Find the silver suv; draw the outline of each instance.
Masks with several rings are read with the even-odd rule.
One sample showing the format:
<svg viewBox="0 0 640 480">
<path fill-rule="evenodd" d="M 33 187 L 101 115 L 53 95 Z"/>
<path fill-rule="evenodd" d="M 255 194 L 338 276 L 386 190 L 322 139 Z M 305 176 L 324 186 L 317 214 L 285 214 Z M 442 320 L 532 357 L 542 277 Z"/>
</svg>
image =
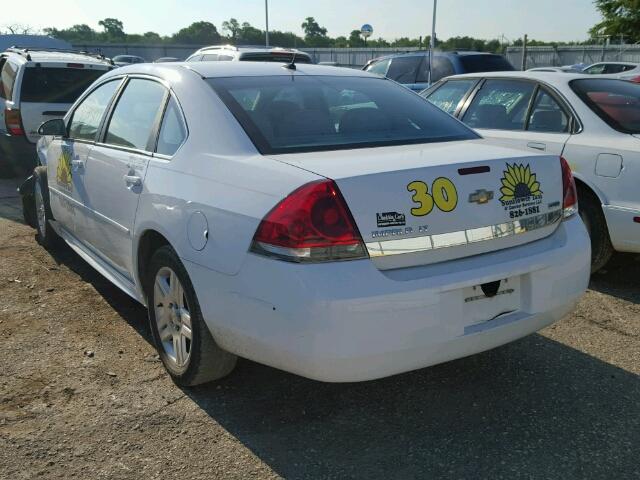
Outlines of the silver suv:
<svg viewBox="0 0 640 480">
<path fill-rule="evenodd" d="M 312 58 L 306 53 L 296 49 L 283 48 L 279 47 L 251 46 L 242 46 L 238 47 L 229 45 L 203 47 L 195 52 L 186 59 L 187 62 L 210 61 L 249 61 L 272 62 L 290 63 L 295 57 L 295 63 L 313 63 Z"/>
<path fill-rule="evenodd" d="M 113 67 L 112 62 L 101 55 L 75 51 L 39 48 L 12 47 L 0 54 L 0 176 L 12 176 L 31 171 L 36 161 L 36 142 L 40 137 L 37 132 L 38 128 L 44 121 L 54 118 L 62 118 L 70 107 L 85 89 L 98 78 Z"/>
</svg>

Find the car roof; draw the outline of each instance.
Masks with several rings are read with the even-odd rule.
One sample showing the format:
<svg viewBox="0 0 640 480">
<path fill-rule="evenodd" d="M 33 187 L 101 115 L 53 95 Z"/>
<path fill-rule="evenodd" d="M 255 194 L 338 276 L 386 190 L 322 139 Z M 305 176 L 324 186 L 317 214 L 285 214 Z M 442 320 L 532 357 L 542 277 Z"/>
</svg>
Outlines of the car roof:
<svg viewBox="0 0 640 480">
<path fill-rule="evenodd" d="M 170 80 L 178 74 L 190 71 L 203 78 L 280 76 L 295 75 L 361 77 L 383 78 L 376 75 L 360 70 L 348 68 L 301 63 L 296 65 L 296 70 L 284 68 L 285 63 L 267 62 L 175 62 L 173 63 L 150 63 L 129 65 L 113 70 L 103 78 L 125 74 L 133 74 L 152 75 Z"/>
<path fill-rule="evenodd" d="M 500 56 L 500 54 L 490 52 L 470 51 L 440 51 L 436 50 L 434 53 L 434 57 L 439 56 L 474 56 L 478 55 L 487 56 Z M 379 61 L 393 58 L 417 56 L 426 56 L 430 52 L 427 50 L 415 50 L 417 51 L 400 52 L 382 56 L 371 59 L 368 64 Z"/>
<path fill-rule="evenodd" d="M 242 53 L 248 52 L 252 53 L 271 52 L 294 52 L 309 55 L 295 48 L 290 48 L 275 46 L 269 46 L 271 47 L 264 46 L 248 45 L 244 46 L 224 45 L 213 45 L 200 48 L 196 53 L 202 53 L 207 51 L 216 50 L 220 51 L 227 50 L 236 51 Z"/>
<path fill-rule="evenodd" d="M 454 79 L 495 78 L 526 79 L 541 81 L 550 84 L 566 84 L 573 80 L 580 79 L 584 79 L 605 78 L 612 79 L 612 77 L 595 76 L 578 72 L 574 73 L 533 71 L 506 71 L 504 72 L 485 72 L 461 74 L 448 77 L 444 80 Z"/>
<path fill-rule="evenodd" d="M 588 66 L 600 65 L 604 64 L 611 65 L 621 65 L 636 66 L 640 66 L 640 64 L 632 62 L 614 61 L 603 61 L 601 62 L 597 62 L 590 65 Z"/>
<path fill-rule="evenodd" d="M 9 56 L 21 63 L 25 63 L 29 62 L 36 63 L 79 63 L 97 65 L 110 65 L 110 61 L 106 58 L 101 58 L 96 54 L 87 54 L 80 52 L 73 52 L 49 50 L 40 50 L 36 48 L 32 49 L 15 49 L 11 48 L 1 54 Z"/>
</svg>

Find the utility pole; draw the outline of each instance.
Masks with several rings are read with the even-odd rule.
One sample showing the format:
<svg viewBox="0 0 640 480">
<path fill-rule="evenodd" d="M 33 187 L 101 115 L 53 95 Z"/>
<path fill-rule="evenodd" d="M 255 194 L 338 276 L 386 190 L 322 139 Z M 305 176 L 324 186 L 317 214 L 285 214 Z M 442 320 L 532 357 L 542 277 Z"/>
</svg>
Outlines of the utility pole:
<svg viewBox="0 0 640 480">
<path fill-rule="evenodd" d="M 432 83 L 432 74 L 433 58 L 435 47 L 435 41 L 436 35 L 435 31 L 436 23 L 437 0 L 433 0 L 433 6 L 432 27 L 432 31 L 430 40 L 429 57 L 428 85 L 430 86 Z"/>
<path fill-rule="evenodd" d="M 526 33 L 524 36 L 523 42 L 522 53 L 522 57 L 521 70 L 525 72 L 527 65 L 527 57 L 526 59 L 527 53 L 527 46 L 528 36 Z"/>
<path fill-rule="evenodd" d="M 265 0 L 265 20 L 266 24 L 265 37 L 265 44 L 268 48 L 269 46 L 269 25 L 268 4 L 268 0 Z"/>
</svg>

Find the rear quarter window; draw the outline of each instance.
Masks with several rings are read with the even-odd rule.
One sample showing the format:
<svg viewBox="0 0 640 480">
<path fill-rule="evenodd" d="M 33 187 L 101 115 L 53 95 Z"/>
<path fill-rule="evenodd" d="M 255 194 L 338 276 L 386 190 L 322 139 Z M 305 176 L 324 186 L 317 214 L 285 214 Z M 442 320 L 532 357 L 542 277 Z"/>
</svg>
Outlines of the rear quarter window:
<svg viewBox="0 0 640 480">
<path fill-rule="evenodd" d="M 7 99 L 11 99 L 12 97 L 18 67 L 10 62 L 6 61 L 3 66 L 0 72 L 0 97 Z"/>
<path fill-rule="evenodd" d="M 514 67 L 503 57 L 500 55 L 460 55 L 459 60 L 463 67 L 465 73 L 489 72 L 498 71 L 515 71 Z"/>
<path fill-rule="evenodd" d="M 106 72 L 106 70 L 71 68 L 51 68 L 29 67 L 25 69 L 21 90 L 21 101 L 29 103 L 74 103 L 81 94 L 96 80 Z"/>
<path fill-rule="evenodd" d="M 570 87 L 588 107 L 614 129 L 624 133 L 640 134 L 640 84 L 614 79 L 581 79 L 570 82 Z"/>
</svg>

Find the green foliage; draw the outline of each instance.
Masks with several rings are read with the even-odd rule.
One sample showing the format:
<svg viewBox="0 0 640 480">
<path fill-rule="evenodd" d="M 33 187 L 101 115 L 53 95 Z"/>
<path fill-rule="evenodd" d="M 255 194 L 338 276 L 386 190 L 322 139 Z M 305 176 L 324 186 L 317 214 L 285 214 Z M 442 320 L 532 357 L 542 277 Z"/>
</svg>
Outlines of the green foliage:
<svg viewBox="0 0 640 480">
<path fill-rule="evenodd" d="M 191 25 L 180 30 L 171 37 L 172 43 L 202 45 L 219 43 L 221 38 L 221 37 L 214 24 L 205 21 L 201 21 L 190 24 Z"/>
<path fill-rule="evenodd" d="M 594 38 L 602 36 L 608 36 L 612 37 L 612 41 L 619 41 L 621 35 L 623 36 L 626 43 L 634 43 L 640 41 L 640 0 L 595 0 L 596 7 L 602 15 L 603 20 L 589 30 L 590 35 Z"/>
<path fill-rule="evenodd" d="M 121 43 L 174 44 L 210 45 L 227 43 L 241 45 L 262 45 L 265 41 L 265 31 L 246 22 L 241 23 L 235 17 L 221 23 L 223 35 L 219 33 L 215 25 L 206 21 L 195 22 L 168 37 L 162 36 L 155 32 L 147 32 L 143 34 L 127 34 L 121 21 L 114 18 L 106 18 L 98 22 L 103 31 L 95 31 L 87 24 L 78 24 L 66 29 L 47 28 L 43 31 L 48 35 L 74 43 L 107 42 Z M 304 32 L 304 38 L 292 32 L 269 31 L 270 44 L 285 47 L 329 47 L 340 48 L 365 46 L 365 41 L 358 30 L 351 31 L 348 37 L 340 36 L 333 38 L 327 35 L 327 29 L 323 27 L 312 17 L 306 17 L 301 26 Z M 444 50 L 467 49 L 497 52 L 502 48 L 498 40 L 483 40 L 465 36 L 452 38 L 438 43 L 437 47 Z M 430 36 L 416 38 L 403 37 L 390 41 L 380 38 L 375 39 L 371 38 L 367 39 L 366 46 L 371 48 L 392 47 L 402 48 L 409 47 L 428 48 Z M 534 39 L 529 44 L 537 44 Z"/>
<path fill-rule="evenodd" d="M 97 22 L 104 30 L 104 34 L 109 38 L 117 41 L 121 41 L 125 39 L 125 36 L 123 24 L 120 20 L 113 18 L 106 18 Z"/>
</svg>

